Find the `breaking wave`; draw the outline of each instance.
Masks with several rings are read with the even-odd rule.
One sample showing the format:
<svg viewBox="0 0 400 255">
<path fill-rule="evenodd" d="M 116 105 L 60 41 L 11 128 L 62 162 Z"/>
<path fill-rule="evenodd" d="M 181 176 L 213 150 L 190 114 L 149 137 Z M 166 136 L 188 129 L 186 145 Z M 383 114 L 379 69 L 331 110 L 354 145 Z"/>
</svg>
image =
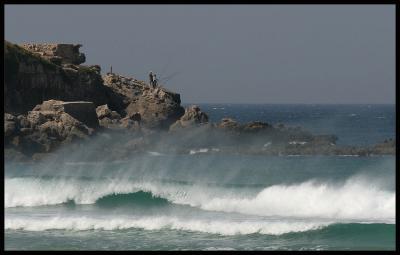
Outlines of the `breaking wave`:
<svg viewBox="0 0 400 255">
<path fill-rule="evenodd" d="M 257 189 L 251 189 L 218 187 L 206 187 L 199 185 L 186 185 L 162 183 L 140 182 L 133 182 L 129 180 L 106 180 L 51 179 L 29 178 L 5 178 L 5 208 L 53 205 L 66 203 L 71 201 L 77 204 L 94 204 L 105 205 L 110 207 L 130 204 L 151 205 L 163 205 L 170 204 L 187 205 L 208 211 L 231 212 L 251 215 L 333 219 L 338 220 L 362 220 L 376 222 L 395 222 L 395 192 L 384 189 L 369 182 L 351 178 L 340 184 L 334 184 L 312 180 L 306 182 L 288 185 L 281 184 Z"/>
<path fill-rule="evenodd" d="M 101 218 L 87 217 L 55 217 L 43 219 L 39 218 L 6 218 L 5 223 L 5 230 L 12 230 L 42 231 L 47 230 L 74 230 L 78 231 L 91 230 L 117 230 L 134 228 L 138 228 L 148 230 L 155 230 L 166 229 L 190 231 L 202 232 L 214 234 L 228 235 L 245 234 L 252 234 L 257 233 L 261 234 L 278 235 L 293 232 L 301 232 L 319 229 L 329 225 L 331 223 L 323 222 L 285 222 L 245 221 L 237 222 L 225 220 L 210 220 L 188 219 L 173 217 L 160 216 L 158 217 L 137 218 L 121 217 L 117 218 L 105 217 Z"/>
</svg>

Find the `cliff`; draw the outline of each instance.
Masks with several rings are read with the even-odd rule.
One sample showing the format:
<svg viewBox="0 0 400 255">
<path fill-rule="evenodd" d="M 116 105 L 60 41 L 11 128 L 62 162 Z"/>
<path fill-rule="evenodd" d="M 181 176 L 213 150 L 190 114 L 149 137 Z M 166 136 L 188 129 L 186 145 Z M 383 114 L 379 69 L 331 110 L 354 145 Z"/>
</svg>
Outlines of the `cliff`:
<svg viewBox="0 0 400 255">
<path fill-rule="evenodd" d="M 16 115 L 25 113 L 44 101 L 52 99 L 66 101 L 86 101 L 93 102 L 96 107 L 105 104 L 123 117 L 139 113 L 144 125 L 151 128 L 163 128 L 168 129 L 169 125 L 177 120 L 183 114 L 184 110 L 180 105 L 180 95 L 169 91 L 163 88 L 152 88 L 145 82 L 115 74 L 106 75 L 102 77 L 100 73 L 100 67 L 96 65 L 92 66 L 81 65 L 85 59 L 85 55 L 79 52 L 80 45 L 66 44 L 22 44 L 21 46 L 5 41 L 5 82 L 4 86 L 5 98 L 5 112 Z"/>
<path fill-rule="evenodd" d="M 395 142 L 391 140 L 368 148 L 335 146 L 337 138 L 333 135 L 314 135 L 300 128 L 287 127 L 283 125 L 274 126 L 268 123 L 258 121 L 242 124 L 230 118 L 224 118 L 218 123 L 209 123 L 208 115 L 197 106 L 191 106 L 185 110 L 181 105 L 180 95 L 166 89 L 161 86 L 153 87 L 141 80 L 113 73 L 102 76 L 98 65 L 90 66 L 83 65 L 86 56 L 79 52 L 80 45 L 70 44 L 28 44 L 16 45 L 5 41 L 4 51 L 5 55 L 5 78 L 4 87 L 5 97 L 4 132 L 6 159 L 38 158 L 38 155 L 45 155 L 67 146 L 72 151 L 85 147 L 86 141 L 95 141 L 89 157 L 84 160 L 127 159 L 135 153 L 146 153 L 146 151 L 159 151 L 165 153 L 191 153 L 194 148 L 211 153 L 234 153 L 269 155 L 379 155 L 386 154 L 395 155 Z"/>
<path fill-rule="evenodd" d="M 127 116 L 131 117 L 135 115 L 140 115 L 141 124 L 146 127 L 151 128 L 155 128 L 168 129 L 170 125 L 180 118 L 184 113 L 184 109 L 181 105 L 180 95 L 161 87 L 153 88 L 144 82 L 131 77 L 126 77 L 115 74 L 108 74 L 103 77 L 105 87 L 106 86 L 115 92 L 118 102 L 122 102 L 123 111 L 119 113 L 123 116 Z"/>
<path fill-rule="evenodd" d="M 5 81 L 4 85 L 5 101 L 5 112 L 16 114 L 25 113 L 30 110 L 35 106 L 46 100 L 53 99 L 67 101 L 90 101 L 97 105 L 106 104 L 113 95 L 112 91 L 103 86 L 103 82 L 100 73 L 100 68 L 97 66 L 87 66 L 62 63 L 58 65 L 52 62 L 48 59 L 17 45 L 5 41 L 4 49 L 5 57 Z"/>
</svg>

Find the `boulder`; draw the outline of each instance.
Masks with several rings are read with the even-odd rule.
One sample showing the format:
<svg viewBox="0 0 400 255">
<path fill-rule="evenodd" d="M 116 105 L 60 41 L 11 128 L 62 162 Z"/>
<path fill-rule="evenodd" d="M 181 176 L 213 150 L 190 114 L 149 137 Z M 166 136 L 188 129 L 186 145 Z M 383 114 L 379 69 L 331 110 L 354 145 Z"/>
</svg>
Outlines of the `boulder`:
<svg viewBox="0 0 400 255">
<path fill-rule="evenodd" d="M 186 109 L 184 115 L 178 120 L 173 124 L 170 126 L 170 130 L 175 130 L 181 128 L 192 127 L 208 123 L 208 115 L 200 110 L 200 108 L 196 105 L 192 105 Z"/>
<path fill-rule="evenodd" d="M 185 110 L 185 114 L 180 118 L 180 120 L 183 126 L 187 125 L 196 124 L 201 124 L 208 123 L 208 115 L 200 110 L 200 109 L 197 105 L 193 105 L 191 106 Z"/>
<path fill-rule="evenodd" d="M 236 130 L 240 129 L 240 126 L 234 119 L 230 118 L 224 118 L 220 121 L 221 122 L 217 124 L 217 128 L 228 130 Z"/>
<path fill-rule="evenodd" d="M 64 110 L 59 106 L 64 102 L 59 100 L 49 99 L 51 100 L 44 101 L 40 104 L 36 105 L 32 110 L 33 111 L 39 112 L 40 110 L 41 112 L 48 111 L 60 111 Z"/>
<path fill-rule="evenodd" d="M 50 100 L 42 102 L 41 104 L 35 106 L 33 110 L 29 112 L 27 117 L 33 126 L 43 123 L 44 120 L 49 119 L 53 119 L 62 113 L 67 113 L 74 118 L 88 126 L 88 127 L 95 128 L 99 127 L 99 123 L 97 117 L 96 111 L 93 103 L 91 102 L 80 101 L 66 102 L 58 100 Z"/>
<path fill-rule="evenodd" d="M 21 115 L 14 119 L 14 127 L 6 121 L 7 127 L 5 134 L 10 134 L 13 129 L 13 137 L 11 143 L 14 148 L 25 153 L 36 153 L 49 152 L 57 147 L 61 144 L 89 138 L 95 131 L 94 127 L 98 127 L 98 122 L 97 117 L 93 103 L 89 102 L 65 102 L 57 100 L 48 100 L 37 106 L 25 116 Z M 6 115 L 5 119 L 12 119 L 11 115 Z"/>
<path fill-rule="evenodd" d="M 81 122 L 91 128 L 95 128 L 99 127 L 99 123 L 97 118 L 96 109 L 93 103 L 92 102 L 80 101 L 75 101 L 73 102 L 61 102 L 54 105 L 58 111 L 62 111 L 68 114 L 77 120 Z"/>
<path fill-rule="evenodd" d="M 271 128 L 273 127 L 269 124 L 264 122 L 257 121 L 253 121 L 253 122 L 248 123 L 243 126 L 243 130 L 247 132 L 258 132 L 266 130 Z"/>
<path fill-rule="evenodd" d="M 42 124 L 47 121 L 46 120 L 46 119 L 42 112 L 36 110 L 34 111 L 29 111 L 26 118 L 32 128 Z"/>
<path fill-rule="evenodd" d="M 129 130 L 133 130 L 136 131 L 140 130 L 140 126 L 139 122 L 132 119 L 133 118 L 126 117 L 120 120 L 120 125 L 121 127 Z"/>
<path fill-rule="evenodd" d="M 98 119 L 102 119 L 106 117 L 110 117 L 111 115 L 111 111 L 108 106 L 107 104 L 99 106 L 96 108 L 96 112 Z"/>
</svg>

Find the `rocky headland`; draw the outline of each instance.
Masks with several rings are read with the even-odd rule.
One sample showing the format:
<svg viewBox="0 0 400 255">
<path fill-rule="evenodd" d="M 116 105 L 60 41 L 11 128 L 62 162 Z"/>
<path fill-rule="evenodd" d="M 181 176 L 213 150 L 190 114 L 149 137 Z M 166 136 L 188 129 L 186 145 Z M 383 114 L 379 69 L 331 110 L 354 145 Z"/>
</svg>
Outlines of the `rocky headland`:
<svg viewBox="0 0 400 255">
<path fill-rule="evenodd" d="M 180 95 L 161 86 L 153 87 L 141 80 L 112 73 L 102 76 L 100 66 L 96 65 L 91 66 L 83 65 L 86 56 L 78 50 L 81 45 L 67 44 L 24 44 L 18 45 L 5 41 L 4 50 L 5 55 L 4 108 L 4 139 L 5 159 L 21 161 L 37 160 L 62 150 L 76 151 L 92 144 L 85 160 L 113 160 L 128 159 L 131 155 L 150 152 L 182 154 L 215 153 L 270 155 L 347 155 L 362 156 L 395 154 L 395 141 L 391 139 L 370 147 L 344 146 L 336 145 L 337 137 L 333 135 L 314 135 L 299 127 L 290 127 L 282 124 L 276 125 L 258 121 L 242 124 L 228 117 L 224 118 L 219 123 L 211 123 L 207 114 L 194 105 L 184 109 L 181 105 Z"/>
</svg>

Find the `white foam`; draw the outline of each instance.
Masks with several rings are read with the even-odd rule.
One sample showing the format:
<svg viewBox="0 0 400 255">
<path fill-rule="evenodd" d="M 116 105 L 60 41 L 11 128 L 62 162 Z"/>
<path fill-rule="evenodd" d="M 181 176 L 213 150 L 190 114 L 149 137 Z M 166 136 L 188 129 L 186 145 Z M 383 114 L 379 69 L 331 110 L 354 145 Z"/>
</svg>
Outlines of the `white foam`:
<svg viewBox="0 0 400 255">
<path fill-rule="evenodd" d="M 207 148 L 203 148 L 196 150 L 194 149 L 190 150 L 189 154 L 191 155 L 201 153 L 206 153 L 210 150 Z"/>
<path fill-rule="evenodd" d="M 380 220 L 393 222 L 395 218 L 395 193 L 389 191 L 381 190 L 372 184 L 357 182 L 354 178 L 342 185 L 331 185 L 324 183 L 319 183 L 311 181 L 299 184 L 287 186 L 283 185 L 275 185 L 264 189 L 252 198 L 220 198 L 216 197 L 202 203 L 201 208 L 207 210 L 212 210 L 228 212 L 236 212 L 255 215 L 270 216 L 298 217 L 317 218 L 344 219 L 357 219 Z"/>
<path fill-rule="evenodd" d="M 93 204 L 99 198 L 112 194 L 123 194 L 141 191 L 150 192 L 155 196 L 162 197 L 173 203 L 193 206 L 206 210 L 226 212 L 235 212 L 252 215 L 312 218 L 326 218 L 338 220 L 366 220 L 392 222 L 395 218 L 395 192 L 381 188 L 368 181 L 362 181 L 355 178 L 350 178 L 344 183 L 336 185 L 314 181 L 310 181 L 298 184 L 286 185 L 273 185 L 260 190 L 254 190 L 194 185 L 185 185 L 143 182 L 133 182 L 129 179 L 117 180 L 91 180 L 16 178 L 5 178 L 5 207 L 51 205 L 63 203 L 72 200 L 79 204 Z"/>
<path fill-rule="evenodd" d="M 207 200 L 209 195 L 215 193 L 221 193 L 219 188 L 215 188 L 198 186 L 187 186 L 174 184 L 143 182 L 135 182 L 131 180 L 123 179 L 80 180 L 74 179 L 51 179 L 29 178 L 5 178 L 5 208 L 22 206 L 24 207 L 61 204 L 71 200 L 78 204 L 94 204 L 99 198 L 113 194 L 126 194 L 141 191 L 150 192 L 155 196 L 162 197 L 174 202 L 181 204 L 200 205 L 201 201 Z M 210 193 L 204 192 L 206 188 Z"/>
<path fill-rule="evenodd" d="M 152 151 L 148 151 L 149 154 L 153 156 L 162 156 L 163 154 L 158 152 Z"/>
<path fill-rule="evenodd" d="M 40 179 L 22 178 L 5 178 L 5 207 L 30 206 L 51 205 L 64 203 L 70 200 L 72 200 L 79 204 L 92 204 L 99 198 L 109 194 L 134 192 L 138 190 L 130 185 L 125 185 L 121 182 L 116 183 L 111 181 L 110 182 L 100 181 L 96 182 L 71 180 Z"/>
<path fill-rule="evenodd" d="M 307 143 L 308 142 L 302 141 L 290 141 L 289 144 L 294 145 L 298 145 L 296 144 L 303 145 Z"/>
<path fill-rule="evenodd" d="M 238 222 L 226 220 L 209 220 L 189 219 L 165 216 L 136 218 L 132 217 L 121 217 L 117 218 L 113 217 L 57 217 L 47 218 L 35 218 L 31 217 L 27 218 L 19 217 L 12 218 L 6 217 L 5 222 L 5 230 L 12 230 L 41 231 L 52 229 L 82 231 L 85 230 L 115 230 L 137 228 L 148 230 L 156 230 L 165 229 L 193 231 L 225 235 L 250 234 L 256 233 L 272 235 L 279 235 L 292 232 L 301 232 L 318 229 L 329 225 L 329 222 L 288 222 L 242 221 Z"/>
<path fill-rule="evenodd" d="M 268 142 L 264 144 L 263 147 L 268 147 L 273 143 L 270 142 Z"/>
</svg>

